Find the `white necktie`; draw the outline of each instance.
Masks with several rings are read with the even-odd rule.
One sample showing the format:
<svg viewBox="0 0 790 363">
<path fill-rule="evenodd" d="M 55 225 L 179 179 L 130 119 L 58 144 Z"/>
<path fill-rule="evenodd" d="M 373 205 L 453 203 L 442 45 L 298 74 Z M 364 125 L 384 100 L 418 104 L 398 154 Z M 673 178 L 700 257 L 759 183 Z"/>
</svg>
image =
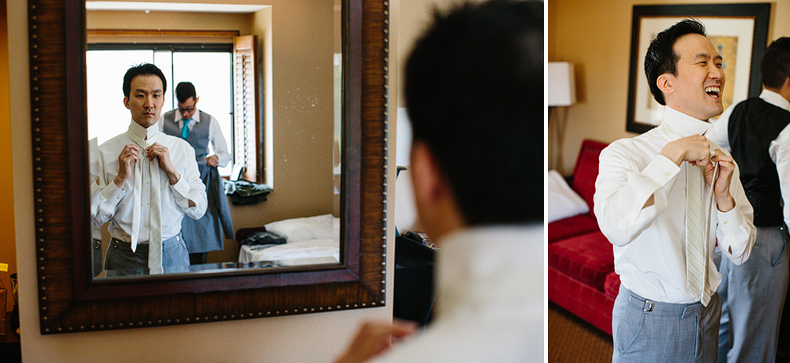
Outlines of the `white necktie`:
<svg viewBox="0 0 790 363">
<path fill-rule="evenodd" d="M 160 195 L 160 178 L 158 159 L 148 160 L 145 149 L 155 142 L 156 137 L 152 137 L 148 140 L 142 139 L 130 131 L 129 135 L 141 148 L 139 153 L 140 159 L 135 165 L 135 184 L 133 192 L 133 217 L 131 242 L 133 251 L 135 252 L 139 236 L 139 229 L 141 221 L 141 213 L 142 207 L 141 202 L 143 174 L 143 163 L 147 164 L 150 194 L 149 213 L 149 254 L 148 261 L 149 273 L 153 274 L 162 272 L 162 249 Z"/>
<path fill-rule="evenodd" d="M 703 200 L 704 181 L 701 168 L 686 162 L 686 252 L 687 288 L 689 293 L 700 298 L 701 303 L 706 307 L 710 299 L 708 275 L 708 246 L 710 219 L 710 213 L 712 198 L 712 187 L 708 197 Z M 714 181 L 718 170 L 718 165 L 714 173 Z"/>
</svg>

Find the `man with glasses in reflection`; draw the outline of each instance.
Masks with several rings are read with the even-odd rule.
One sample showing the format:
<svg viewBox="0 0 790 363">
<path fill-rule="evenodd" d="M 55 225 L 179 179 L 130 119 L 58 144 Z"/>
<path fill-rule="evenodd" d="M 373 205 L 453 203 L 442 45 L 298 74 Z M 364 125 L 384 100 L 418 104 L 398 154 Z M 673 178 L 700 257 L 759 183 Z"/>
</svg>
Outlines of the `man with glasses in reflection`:
<svg viewBox="0 0 790 363">
<path fill-rule="evenodd" d="M 200 98 L 196 94 L 196 90 L 192 82 L 180 82 L 175 89 L 178 108 L 164 113 L 160 128 L 166 134 L 184 139 L 194 148 L 201 179 L 207 188 L 208 205 L 205 215 L 198 220 L 184 219 L 182 223 L 182 231 L 188 248 L 191 264 L 206 264 L 208 251 L 224 250 L 224 238 L 233 238 L 233 230 L 228 202 L 224 192 L 218 167 L 225 167 L 232 159 L 217 119 L 197 108 L 197 104 Z"/>
<path fill-rule="evenodd" d="M 181 223 L 185 215 L 192 219 L 200 219 L 205 212 L 207 202 L 205 187 L 201 181 L 192 147 L 182 139 L 161 133 L 157 125 L 164 102 L 167 83 L 162 71 L 153 64 L 140 64 L 129 69 L 123 79 L 124 106 L 131 112 L 131 121 L 128 131 L 117 136 L 100 145 L 95 160 L 91 162 L 91 182 L 95 182 L 98 187 L 91 187 L 91 205 L 92 217 L 97 225 L 109 224 L 108 230 L 112 238 L 105 260 L 106 276 L 189 271 L 189 257 L 181 232 Z"/>
</svg>

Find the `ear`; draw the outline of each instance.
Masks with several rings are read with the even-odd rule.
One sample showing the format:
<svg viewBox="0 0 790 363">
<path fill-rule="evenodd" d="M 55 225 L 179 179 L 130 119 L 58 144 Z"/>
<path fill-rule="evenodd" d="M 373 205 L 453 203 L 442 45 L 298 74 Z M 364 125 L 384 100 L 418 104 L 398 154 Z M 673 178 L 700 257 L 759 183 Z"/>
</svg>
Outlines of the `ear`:
<svg viewBox="0 0 790 363">
<path fill-rule="evenodd" d="M 199 100 L 200 97 L 196 97 L 195 100 L 195 106 Z"/>
<path fill-rule="evenodd" d="M 127 109 L 130 109 L 129 103 L 129 99 L 128 97 L 124 97 L 123 101 L 124 105 Z"/>
<path fill-rule="evenodd" d="M 786 100 L 790 100 L 790 77 L 787 77 L 784 82 L 779 89 L 774 91 L 776 92 L 783 96 Z"/>
<path fill-rule="evenodd" d="M 411 147 L 410 158 L 410 167 L 416 203 L 419 205 L 430 205 L 436 203 L 444 189 L 442 185 L 442 177 L 437 163 L 428 145 L 423 142 L 418 141 L 414 141 Z"/>
<path fill-rule="evenodd" d="M 664 73 L 659 76 L 656 81 L 657 87 L 666 95 L 674 93 L 674 84 L 675 77 L 668 73 Z"/>
</svg>

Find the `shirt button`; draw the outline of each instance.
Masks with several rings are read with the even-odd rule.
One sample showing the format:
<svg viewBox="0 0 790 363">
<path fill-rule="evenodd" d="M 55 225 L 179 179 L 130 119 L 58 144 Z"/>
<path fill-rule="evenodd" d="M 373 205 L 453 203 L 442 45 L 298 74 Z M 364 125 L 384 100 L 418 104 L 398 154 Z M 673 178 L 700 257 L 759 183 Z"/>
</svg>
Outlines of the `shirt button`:
<svg viewBox="0 0 790 363">
<path fill-rule="evenodd" d="M 728 223 L 725 219 L 725 221 L 723 221 L 724 226 L 725 225 Z"/>
<path fill-rule="evenodd" d="M 665 176 L 668 176 L 666 177 L 670 176 L 670 172 L 665 172 Z"/>
</svg>

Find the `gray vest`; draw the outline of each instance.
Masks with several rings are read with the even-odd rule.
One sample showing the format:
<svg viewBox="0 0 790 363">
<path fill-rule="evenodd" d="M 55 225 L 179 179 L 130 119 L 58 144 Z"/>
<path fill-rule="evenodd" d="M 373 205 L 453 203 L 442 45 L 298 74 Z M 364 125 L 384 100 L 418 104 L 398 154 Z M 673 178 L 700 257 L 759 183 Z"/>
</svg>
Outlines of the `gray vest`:
<svg viewBox="0 0 790 363">
<path fill-rule="evenodd" d="M 195 150 L 196 158 L 201 178 L 207 189 L 207 210 L 203 217 L 198 220 L 194 220 L 190 218 L 182 218 L 182 234 L 189 253 L 200 253 L 224 249 L 224 238 L 233 239 L 233 227 L 227 198 L 221 185 L 221 180 L 217 167 L 209 167 L 206 163 L 205 159 L 208 155 L 209 134 L 211 115 L 200 111 L 200 122 L 195 124 L 186 140 Z M 181 130 L 175 122 L 175 110 L 171 110 L 163 116 L 163 130 L 166 134 L 181 138 Z"/>
<path fill-rule="evenodd" d="M 208 156 L 209 148 L 209 133 L 211 116 L 204 112 L 200 111 L 199 116 L 200 122 L 195 124 L 186 140 L 195 150 L 196 158 L 197 161 L 202 161 Z M 182 132 L 175 120 L 175 114 L 178 110 L 170 110 L 163 117 L 163 130 L 166 134 L 180 138 L 181 138 Z"/>
</svg>

